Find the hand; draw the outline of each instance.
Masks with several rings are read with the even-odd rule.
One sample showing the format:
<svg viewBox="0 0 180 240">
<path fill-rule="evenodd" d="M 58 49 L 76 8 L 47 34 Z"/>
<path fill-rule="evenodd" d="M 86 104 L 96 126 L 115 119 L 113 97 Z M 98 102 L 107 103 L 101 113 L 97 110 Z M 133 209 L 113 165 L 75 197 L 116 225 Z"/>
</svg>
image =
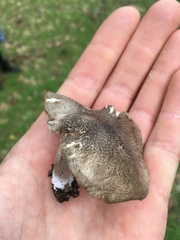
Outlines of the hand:
<svg viewBox="0 0 180 240">
<path fill-rule="evenodd" d="M 29 130 L 13 148 L 0 166 L 0 239 L 5 240 L 9 239 L 14 240 L 18 239 L 35 240 L 47 239 L 51 240 L 64 239 L 72 240 L 97 239 L 110 240 L 123 239 L 162 239 L 165 233 L 168 201 L 180 156 L 180 96 L 179 92 L 180 86 L 180 31 L 176 30 L 180 22 L 180 3 L 170 0 L 165 0 L 154 3 L 141 22 L 137 10 L 131 7 L 123 7 L 112 13 L 102 25 L 58 92 L 68 96 L 87 106 L 99 109 L 105 105 L 112 104 L 118 111 L 125 110 L 129 111 L 131 116 L 141 129 L 144 146 L 144 158 L 150 174 L 150 184 L 149 195 L 142 201 L 132 201 L 124 203 L 109 205 L 91 197 L 81 188 L 79 197 L 66 203 L 61 204 L 56 201 L 51 188 L 51 183 L 47 173 L 53 163 L 57 149 L 58 141 L 58 136 L 50 133 L 47 127 L 47 117 L 43 113 Z"/>
</svg>

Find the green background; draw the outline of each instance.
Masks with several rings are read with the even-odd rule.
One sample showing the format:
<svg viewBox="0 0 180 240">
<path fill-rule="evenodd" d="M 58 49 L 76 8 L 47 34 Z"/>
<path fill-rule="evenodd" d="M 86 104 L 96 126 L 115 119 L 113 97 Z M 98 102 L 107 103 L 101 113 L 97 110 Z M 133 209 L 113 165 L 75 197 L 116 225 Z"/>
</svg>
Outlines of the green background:
<svg viewBox="0 0 180 240">
<path fill-rule="evenodd" d="M 0 0 L 0 28 L 2 28 L 7 41 L 0 46 L 0 49 L 5 57 L 14 65 L 21 66 L 22 72 L 17 74 L 0 75 L 0 83 L 1 87 L 0 94 L 0 163 L 11 148 L 26 131 L 43 110 L 42 98 L 46 90 L 56 91 L 64 80 L 75 63 L 78 59 L 99 26 L 110 13 L 117 8 L 124 5 L 133 5 L 137 7 L 143 16 L 147 10 L 155 1 L 150 0 L 148 1 L 138 0 L 134 1 L 112 0 L 90 0 L 87 2 L 76 0 L 69 1 L 65 0 L 58 1 L 54 0 L 27 0 L 23 1 L 11 0 Z M 165 240 L 176 240 L 180 238 L 180 169 L 177 174 L 170 200 L 168 222 L 167 230 Z"/>
</svg>

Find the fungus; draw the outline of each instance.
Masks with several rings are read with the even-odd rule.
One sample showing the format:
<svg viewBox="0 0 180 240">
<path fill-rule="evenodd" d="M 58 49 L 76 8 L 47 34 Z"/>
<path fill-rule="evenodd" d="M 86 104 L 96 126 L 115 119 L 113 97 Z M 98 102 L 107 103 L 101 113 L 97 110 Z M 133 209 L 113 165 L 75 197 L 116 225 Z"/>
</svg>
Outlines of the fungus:
<svg viewBox="0 0 180 240">
<path fill-rule="evenodd" d="M 52 186 L 54 194 L 59 202 L 68 201 L 70 197 L 75 197 L 79 196 L 79 185 L 83 187 L 91 196 L 109 203 L 117 203 L 132 200 L 141 200 L 147 197 L 149 185 L 149 175 L 142 157 L 143 153 L 143 149 L 141 135 L 140 131 L 138 127 L 127 112 L 117 112 L 113 106 L 107 106 L 100 110 L 93 110 L 83 106 L 79 103 L 65 96 L 57 94 L 51 92 L 47 92 L 44 97 L 44 109 L 48 116 L 48 127 L 52 133 L 60 133 L 61 135 L 55 162 L 48 175 L 52 177 Z"/>
</svg>

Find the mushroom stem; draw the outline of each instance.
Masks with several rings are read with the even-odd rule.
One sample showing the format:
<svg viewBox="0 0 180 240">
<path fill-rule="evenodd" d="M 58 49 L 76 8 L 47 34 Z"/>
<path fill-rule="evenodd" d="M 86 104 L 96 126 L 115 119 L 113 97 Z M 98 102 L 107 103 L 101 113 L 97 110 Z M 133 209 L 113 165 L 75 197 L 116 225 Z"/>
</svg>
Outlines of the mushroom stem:
<svg viewBox="0 0 180 240">
<path fill-rule="evenodd" d="M 79 196 L 79 192 L 78 189 L 79 187 L 77 183 L 75 178 L 69 169 L 65 160 L 61 157 L 60 151 L 59 149 L 56 156 L 56 160 L 54 165 L 52 165 L 52 169 L 49 172 L 48 176 L 52 177 L 52 188 L 55 196 L 58 201 L 61 202 L 68 201 L 71 196 L 75 198 L 75 197 Z"/>
</svg>

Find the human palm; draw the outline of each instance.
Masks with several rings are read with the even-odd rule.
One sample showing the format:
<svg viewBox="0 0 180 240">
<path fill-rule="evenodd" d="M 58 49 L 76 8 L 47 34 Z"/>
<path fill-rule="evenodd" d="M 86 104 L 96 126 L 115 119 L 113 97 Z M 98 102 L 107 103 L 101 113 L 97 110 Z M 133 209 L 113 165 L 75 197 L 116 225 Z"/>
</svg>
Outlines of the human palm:
<svg viewBox="0 0 180 240">
<path fill-rule="evenodd" d="M 60 93 L 71 97 L 87 106 L 99 109 L 106 105 L 112 104 L 118 111 L 124 110 L 129 111 L 131 116 L 141 129 L 144 146 L 144 158 L 150 174 L 150 182 L 149 195 L 142 201 L 133 201 L 116 204 L 107 204 L 88 195 L 84 190 L 80 188 L 80 196 L 65 203 L 61 204 L 56 201 L 51 188 L 51 184 L 47 174 L 54 160 L 59 139 L 56 135 L 49 133 L 47 126 L 47 118 L 44 113 L 39 118 L 29 130 L 14 147 L 0 166 L 0 183 L 1 187 L 0 202 L 0 240 L 33 239 L 62 240 L 107 239 L 163 239 L 166 226 L 168 200 L 177 168 L 180 151 L 180 96 L 179 92 L 180 86 L 180 53 L 180 32 L 176 30 L 179 24 L 180 6 L 178 2 L 170 0 L 158 1 L 151 8 L 140 23 L 138 11 L 130 7 L 121 8 L 114 12 L 102 25 L 60 89 Z"/>
</svg>

